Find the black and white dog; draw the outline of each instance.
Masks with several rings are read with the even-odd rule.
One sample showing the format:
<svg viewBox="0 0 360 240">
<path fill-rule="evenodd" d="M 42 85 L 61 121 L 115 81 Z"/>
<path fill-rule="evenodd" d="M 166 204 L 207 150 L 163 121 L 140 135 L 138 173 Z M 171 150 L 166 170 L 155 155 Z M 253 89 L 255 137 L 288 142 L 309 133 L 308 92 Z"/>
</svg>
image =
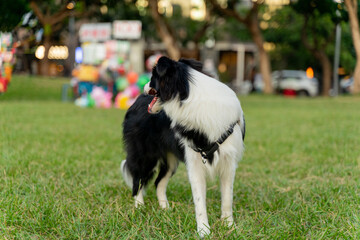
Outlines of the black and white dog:
<svg viewBox="0 0 360 240">
<path fill-rule="evenodd" d="M 231 226 L 233 222 L 232 206 L 233 202 L 233 184 L 238 161 L 241 159 L 244 150 L 245 124 L 243 112 L 239 101 L 235 93 L 227 86 L 215 79 L 201 72 L 202 64 L 196 61 L 182 59 L 178 61 L 174 61 L 166 57 L 161 57 L 153 70 L 151 80 L 144 88 L 146 94 L 151 96 L 140 96 L 133 106 L 128 110 L 124 123 L 124 138 L 127 154 L 127 159 L 123 161 L 121 167 L 124 178 L 128 185 L 132 187 L 136 205 L 144 203 L 143 196 L 144 188 L 154 174 L 157 166 L 161 169 L 155 182 L 157 195 L 160 206 L 164 208 L 168 207 L 166 188 L 168 181 L 177 168 L 179 160 L 185 161 L 194 200 L 198 234 L 202 237 L 210 233 L 206 207 L 206 175 L 214 176 L 218 174 L 221 184 L 221 217 Z"/>
</svg>

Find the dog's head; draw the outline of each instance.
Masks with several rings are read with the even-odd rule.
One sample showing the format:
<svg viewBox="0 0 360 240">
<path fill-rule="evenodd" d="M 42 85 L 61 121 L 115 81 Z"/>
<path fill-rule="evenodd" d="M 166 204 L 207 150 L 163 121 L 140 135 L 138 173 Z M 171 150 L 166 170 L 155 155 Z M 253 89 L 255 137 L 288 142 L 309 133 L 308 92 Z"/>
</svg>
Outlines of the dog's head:
<svg viewBox="0 0 360 240">
<path fill-rule="evenodd" d="M 187 98 L 189 94 L 189 87 L 190 75 L 188 69 L 188 65 L 198 63 L 191 60 L 186 60 L 182 59 L 177 62 L 170 59 L 166 57 L 161 57 L 158 61 L 157 65 L 153 68 L 152 75 L 150 82 L 144 87 L 144 93 L 155 96 L 153 100 L 149 105 L 148 110 L 149 113 L 157 113 L 161 111 L 162 105 L 168 101 L 178 98 L 179 102 Z"/>
</svg>

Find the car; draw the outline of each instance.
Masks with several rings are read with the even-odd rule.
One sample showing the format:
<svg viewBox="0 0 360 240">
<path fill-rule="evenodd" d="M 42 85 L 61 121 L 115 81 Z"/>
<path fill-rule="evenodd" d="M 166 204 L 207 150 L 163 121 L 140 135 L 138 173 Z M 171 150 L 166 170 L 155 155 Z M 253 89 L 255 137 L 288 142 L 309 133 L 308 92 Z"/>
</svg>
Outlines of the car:
<svg viewBox="0 0 360 240">
<path fill-rule="evenodd" d="M 309 96 L 313 97 L 318 95 L 319 91 L 319 84 L 317 78 L 310 78 L 307 76 L 305 71 L 297 70 L 282 70 L 280 71 L 274 71 L 272 74 L 273 86 L 278 92 L 286 94 L 287 93 L 292 93 L 298 96 Z"/>
<path fill-rule="evenodd" d="M 318 79 L 314 78 L 310 78 L 307 76 L 305 71 L 297 70 L 280 70 L 272 72 L 272 85 L 275 91 L 282 94 L 289 95 L 305 96 L 309 96 L 313 97 L 318 95 L 319 91 L 319 84 Z M 255 91 L 262 92 L 264 85 L 261 75 L 257 74 L 255 77 L 254 85 Z"/>
<path fill-rule="evenodd" d="M 346 77 L 342 79 L 341 78 L 340 85 L 340 86 L 342 93 L 351 93 L 354 85 L 354 78 L 352 77 Z"/>
</svg>

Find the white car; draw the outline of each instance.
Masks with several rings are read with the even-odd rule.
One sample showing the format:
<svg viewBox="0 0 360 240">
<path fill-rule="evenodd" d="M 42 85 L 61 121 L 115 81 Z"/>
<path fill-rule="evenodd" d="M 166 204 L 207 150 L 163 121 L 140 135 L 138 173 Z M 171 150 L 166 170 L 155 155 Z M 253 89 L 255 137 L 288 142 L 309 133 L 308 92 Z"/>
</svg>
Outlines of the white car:
<svg viewBox="0 0 360 240">
<path fill-rule="evenodd" d="M 340 83 L 341 91 L 344 93 L 351 93 L 353 89 L 354 83 L 354 78 L 352 77 L 350 78 L 345 78 L 341 79 Z"/>
<path fill-rule="evenodd" d="M 311 78 L 307 77 L 306 72 L 298 70 L 282 70 L 280 71 L 274 71 L 272 74 L 273 87 L 279 92 L 283 92 L 286 90 L 290 90 L 295 91 L 296 95 L 301 96 L 309 96 L 313 97 L 318 95 L 319 90 L 319 86 L 317 78 Z"/>
</svg>

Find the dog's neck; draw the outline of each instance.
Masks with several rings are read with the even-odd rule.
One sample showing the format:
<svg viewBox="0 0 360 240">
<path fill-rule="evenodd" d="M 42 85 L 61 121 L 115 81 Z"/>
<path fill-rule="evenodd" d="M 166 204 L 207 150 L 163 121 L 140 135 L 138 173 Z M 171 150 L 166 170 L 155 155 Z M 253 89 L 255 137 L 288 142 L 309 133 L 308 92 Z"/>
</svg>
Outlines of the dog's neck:
<svg viewBox="0 0 360 240">
<path fill-rule="evenodd" d="M 190 72 L 192 80 L 189 84 L 190 88 L 189 95 L 187 99 L 180 101 L 179 96 L 162 104 L 165 111 L 172 121 L 172 126 L 180 125 L 186 128 L 186 130 L 194 130 L 205 135 L 212 142 L 216 141 L 228 128 L 230 124 L 239 120 L 242 110 L 236 95 L 229 87 L 215 79 L 214 79 L 192 69 Z"/>
</svg>

